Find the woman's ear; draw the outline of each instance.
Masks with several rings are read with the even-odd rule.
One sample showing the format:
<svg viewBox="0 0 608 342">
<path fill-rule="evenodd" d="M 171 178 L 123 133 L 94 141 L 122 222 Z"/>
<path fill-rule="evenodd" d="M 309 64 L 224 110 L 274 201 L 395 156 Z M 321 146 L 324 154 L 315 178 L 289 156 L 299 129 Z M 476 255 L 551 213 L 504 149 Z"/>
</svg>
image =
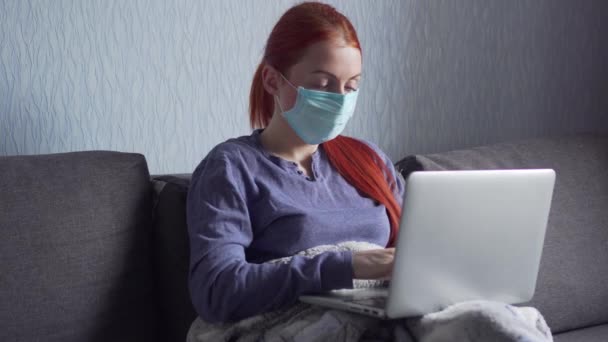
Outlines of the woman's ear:
<svg viewBox="0 0 608 342">
<path fill-rule="evenodd" d="M 262 80 L 264 88 L 268 93 L 274 96 L 278 94 L 279 77 L 278 71 L 269 65 L 268 64 L 264 64 L 262 72 Z"/>
</svg>

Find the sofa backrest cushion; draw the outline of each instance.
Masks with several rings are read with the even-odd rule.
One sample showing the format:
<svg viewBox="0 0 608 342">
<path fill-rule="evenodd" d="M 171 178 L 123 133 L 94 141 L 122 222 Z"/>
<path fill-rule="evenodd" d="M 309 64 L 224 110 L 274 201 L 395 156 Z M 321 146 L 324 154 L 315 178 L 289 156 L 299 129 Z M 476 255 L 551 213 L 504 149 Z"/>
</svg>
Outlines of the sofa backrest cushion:
<svg viewBox="0 0 608 342">
<path fill-rule="evenodd" d="M 433 154 L 410 156 L 396 164 L 405 178 L 414 170 L 512 169 L 543 168 L 553 168 L 556 172 L 556 180 L 535 294 L 531 301 L 520 305 L 537 307 L 544 316 L 553 332 L 558 332 L 608 322 L 608 133 L 583 133 L 566 136 L 529 139 L 474 148 Z"/>
<path fill-rule="evenodd" d="M 153 176 L 152 181 L 155 190 L 154 203 L 154 216 L 152 229 L 153 262 L 154 276 L 158 290 L 159 320 L 164 323 L 159 327 L 158 336 L 160 342 L 185 341 L 188 330 L 197 315 L 191 301 L 188 286 L 189 262 L 189 240 L 186 219 L 186 201 L 190 178 L 190 173 L 180 175 L 171 175 Z"/>
<path fill-rule="evenodd" d="M 84 151 L 41 155 L 5 156 L 0 158 L 0 341 L 155 341 L 155 317 L 153 291 L 150 272 L 149 236 L 152 194 L 146 160 L 141 154 L 106 151 Z"/>
</svg>

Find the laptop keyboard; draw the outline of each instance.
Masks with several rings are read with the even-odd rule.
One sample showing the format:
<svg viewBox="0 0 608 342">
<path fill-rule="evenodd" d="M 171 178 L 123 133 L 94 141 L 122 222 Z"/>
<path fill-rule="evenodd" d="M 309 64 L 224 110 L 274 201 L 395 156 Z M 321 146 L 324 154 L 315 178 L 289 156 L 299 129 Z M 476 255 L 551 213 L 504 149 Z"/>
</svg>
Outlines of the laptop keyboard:
<svg viewBox="0 0 608 342">
<path fill-rule="evenodd" d="M 384 308 L 386 305 L 388 294 L 387 289 L 368 289 L 364 290 L 358 289 L 345 289 L 343 290 L 337 290 L 331 291 L 332 297 L 338 298 L 343 301 L 357 304 L 367 306 L 377 307 L 380 308 Z"/>
</svg>

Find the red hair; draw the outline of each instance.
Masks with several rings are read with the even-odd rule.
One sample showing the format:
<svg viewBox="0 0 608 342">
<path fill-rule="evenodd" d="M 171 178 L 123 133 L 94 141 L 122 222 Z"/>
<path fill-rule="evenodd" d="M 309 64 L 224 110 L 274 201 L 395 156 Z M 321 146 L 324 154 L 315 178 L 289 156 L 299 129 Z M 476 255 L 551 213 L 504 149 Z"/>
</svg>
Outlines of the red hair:
<svg viewBox="0 0 608 342">
<path fill-rule="evenodd" d="M 305 2 L 291 8 L 283 14 L 273 29 L 267 41 L 264 56 L 255 73 L 250 93 L 250 123 L 253 128 L 264 128 L 269 124 L 274 112 L 274 103 L 272 95 L 265 91 L 262 79 L 262 72 L 265 62 L 286 75 L 289 68 L 298 62 L 308 46 L 319 41 L 339 40 L 362 51 L 354 28 L 347 18 L 330 5 L 313 2 Z M 395 179 L 385 163 L 375 151 L 366 144 L 358 140 L 341 135 L 322 144 L 322 145 L 332 165 L 348 182 L 365 195 L 386 207 L 390 225 L 390 234 L 387 246 L 393 246 L 396 239 L 401 209 L 395 197 Z"/>
</svg>

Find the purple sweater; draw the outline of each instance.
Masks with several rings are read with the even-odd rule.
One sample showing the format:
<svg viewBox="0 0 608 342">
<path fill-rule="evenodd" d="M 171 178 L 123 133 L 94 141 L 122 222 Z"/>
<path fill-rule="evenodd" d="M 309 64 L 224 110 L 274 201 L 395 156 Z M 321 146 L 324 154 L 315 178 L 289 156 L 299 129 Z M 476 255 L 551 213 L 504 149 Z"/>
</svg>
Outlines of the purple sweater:
<svg viewBox="0 0 608 342">
<path fill-rule="evenodd" d="M 262 147 L 259 139 L 261 130 L 255 130 L 251 135 L 230 139 L 214 147 L 194 170 L 187 198 L 187 220 L 190 243 L 190 263 L 189 286 L 194 307 L 200 317 L 207 322 L 223 322 L 243 319 L 260 313 L 283 308 L 295 303 L 300 294 L 353 287 L 352 251 L 326 252 L 312 258 L 296 256 L 287 264 L 263 263 L 269 260 L 291 255 L 314 246 L 350 241 L 365 241 L 383 246 L 387 243 L 390 229 L 386 208 L 361 194 L 332 167 L 321 145 L 312 156 L 313 175 L 309 178 L 299 172 L 295 164 L 270 154 Z M 389 158 L 373 144 L 365 142 L 383 158 L 395 177 L 395 170 Z M 397 199 L 400 204 L 404 186 L 401 179 L 397 177 Z"/>
</svg>

